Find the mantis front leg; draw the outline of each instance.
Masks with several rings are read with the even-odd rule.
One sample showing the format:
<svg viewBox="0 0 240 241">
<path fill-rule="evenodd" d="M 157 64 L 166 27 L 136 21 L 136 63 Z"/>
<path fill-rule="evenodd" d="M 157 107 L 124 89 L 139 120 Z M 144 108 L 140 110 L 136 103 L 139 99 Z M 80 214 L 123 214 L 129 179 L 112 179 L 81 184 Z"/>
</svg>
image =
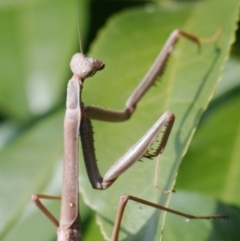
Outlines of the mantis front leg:
<svg viewBox="0 0 240 241">
<path fill-rule="evenodd" d="M 132 165 L 137 161 L 143 157 L 147 157 L 149 158 L 160 155 L 163 151 L 165 147 L 175 119 L 174 115 L 170 112 L 165 112 L 149 130 L 135 145 L 130 148 L 128 152 L 123 155 L 108 171 L 102 179 L 101 175 L 99 173 L 94 148 L 93 135 L 91 123 L 89 118 L 85 118 L 81 121 L 80 130 L 81 137 L 82 143 L 82 149 L 85 163 L 89 178 L 91 183 L 94 188 L 101 189 L 105 189 L 109 187 L 118 177 Z M 156 140 L 157 142 L 157 138 L 162 131 L 164 132 L 160 143 L 157 148 L 154 151 L 151 146 Z M 153 153 L 149 152 L 153 151 Z"/>
<path fill-rule="evenodd" d="M 170 112 L 165 112 L 139 141 L 122 157 L 116 162 L 102 178 L 98 170 L 97 162 L 95 154 L 93 133 L 90 119 L 94 119 L 115 122 L 124 121 L 130 118 L 136 108 L 138 102 L 148 90 L 155 82 L 157 78 L 162 74 L 166 63 L 171 53 L 174 46 L 177 42 L 180 36 L 181 36 L 197 44 L 200 49 L 200 39 L 190 34 L 180 30 L 175 30 L 171 34 L 164 47 L 158 56 L 150 69 L 143 79 L 130 96 L 127 101 L 124 110 L 120 111 L 113 111 L 91 106 L 84 107 L 82 103 L 81 108 L 82 115 L 80 129 L 80 134 L 84 159 L 88 175 L 93 188 L 104 189 L 108 187 L 126 170 L 134 163 L 143 157 L 151 157 L 160 155 L 164 150 L 174 122 L 174 114 Z M 74 56 L 71 63 L 73 74 L 76 70 L 81 73 L 80 69 L 86 70 L 85 64 L 91 71 L 95 67 L 90 68 L 88 61 L 83 61 L 84 56 L 81 53 L 81 61 L 77 58 L 80 58 L 77 54 Z M 149 150 L 160 134 L 162 131 L 163 133 L 162 139 L 157 148 L 150 154 Z M 79 75 L 79 79 L 82 81 L 87 77 Z"/>
</svg>

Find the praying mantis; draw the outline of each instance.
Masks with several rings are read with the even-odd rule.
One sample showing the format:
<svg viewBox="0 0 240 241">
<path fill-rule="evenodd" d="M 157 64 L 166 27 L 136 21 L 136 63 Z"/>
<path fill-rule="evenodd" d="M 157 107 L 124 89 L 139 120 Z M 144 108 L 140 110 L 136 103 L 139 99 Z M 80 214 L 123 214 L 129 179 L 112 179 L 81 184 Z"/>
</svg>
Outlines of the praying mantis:
<svg viewBox="0 0 240 241">
<path fill-rule="evenodd" d="M 143 96 L 156 80 L 162 73 L 167 60 L 174 46 L 177 42 L 180 36 L 194 42 L 200 47 L 200 40 L 193 35 L 180 30 L 174 30 L 170 36 L 165 45 L 152 66 L 146 75 L 127 100 L 125 109 L 121 111 L 112 111 L 90 106 L 85 107 L 81 99 L 82 89 L 83 84 L 86 78 L 93 76 L 96 72 L 101 70 L 105 67 L 103 62 L 92 58 L 88 58 L 82 53 L 78 53 L 73 56 L 70 66 L 74 76 L 69 80 L 67 90 L 66 112 L 64 123 L 64 162 L 63 173 L 62 194 L 61 198 L 57 197 L 39 194 L 32 195 L 31 199 L 34 203 L 50 220 L 57 228 L 58 241 L 68 241 L 73 240 L 78 241 L 82 240 L 80 229 L 80 214 L 78 206 L 78 138 L 80 135 L 84 159 L 89 179 L 94 189 L 106 189 L 124 172 L 132 165 L 141 158 L 145 157 L 149 158 L 161 155 L 166 145 L 175 119 L 174 114 L 168 111 L 163 114 L 142 138 L 121 158 L 115 163 L 103 177 L 99 173 L 94 150 L 92 125 L 91 124 L 91 119 L 101 120 L 113 122 L 117 122 L 126 120 L 130 118 L 136 108 L 137 104 Z M 191 219 L 228 218 L 224 215 L 196 216 L 184 213 L 164 207 L 130 195 L 123 195 L 120 199 L 119 207 L 111 239 L 113 241 L 117 241 L 123 212 L 128 200 L 132 200 L 159 209 L 163 210 Z M 61 213 L 59 221 L 45 208 L 40 200 L 41 198 L 54 199 L 61 199 Z M 154 150 L 151 150 L 152 144 L 155 143 L 157 138 L 161 132 L 163 132 L 161 141 Z"/>
</svg>

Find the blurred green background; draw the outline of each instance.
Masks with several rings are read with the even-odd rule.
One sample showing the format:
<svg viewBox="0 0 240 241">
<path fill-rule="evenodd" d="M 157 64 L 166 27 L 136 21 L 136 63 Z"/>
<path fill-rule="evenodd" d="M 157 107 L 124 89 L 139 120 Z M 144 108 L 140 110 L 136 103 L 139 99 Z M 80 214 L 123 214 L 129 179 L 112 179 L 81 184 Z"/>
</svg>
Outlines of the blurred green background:
<svg viewBox="0 0 240 241">
<path fill-rule="evenodd" d="M 240 202 L 238 182 L 240 178 L 240 116 L 239 112 L 240 94 L 240 67 L 240 38 L 235 31 L 238 18 L 240 1 L 223 1 L 221 6 L 198 15 L 215 16 L 224 11 L 229 18 L 223 19 L 221 23 L 216 21 L 214 17 L 198 24 L 203 26 L 194 30 L 193 12 L 197 13 L 205 1 L 104 1 L 98 0 L 92 1 L 82 0 L 80 4 L 80 23 L 84 52 L 90 52 L 93 57 L 106 61 L 106 74 L 102 73 L 84 87 L 84 101 L 88 104 L 95 104 L 114 109 L 121 108 L 132 89 L 150 66 L 156 55 L 172 30 L 178 27 L 190 29 L 200 36 L 207 37 L 218 27 L 223 27 L 223 36 L 219 39 L 227 39 L 223 48 L 222 62 L 217 67 L 217 75 L 200 112 L 195 117 L 195 125 L 201 119 L 192 141 L 180 167 L 174 188 L 177 192 L 171 197 L 170 206 L 185 212 L 205 215 L 209 213 L 227 213 L 230 217 L 229 221 L 193 221 L 189 223 L 170 214 L 165 221 L 158 222 L 158 216 L 153 221 L 158 228 L 141 225 L 136 221 L 132 221 L 132 226 L 137 226 L 135 231 L 123 229 L 123 240 L 150 240 L 160 240 L 162 224 L 164 225 L 163 240 L 203 240 L 236 240 L 239 235 L 238 224 L 240 220 L 239 206 Z M 52 224 L 30 203 L 29 198 L 32 193 L 44 193 L 57 195 L 61 192 L 62 140 L 62 131 L 67 81 L 71 75 L 69 64 L 72 54 L 79 51 L 76 1 L 36 0 L 1 1 L 0 3 L 0 76 L 0 234 L 0 240 L 56 240 L 56 231 Z M 97 149 L 102 161 L 105 157 L 105 153 L 101 153 L 101 149 L 106 148 L 107 164 L 120 153 L 145 132 L 162 112 L 168 110 L 168 93 L 155 99 L 156 94 L 165 90 L 162 82 L 143 99 L 131 124 L 124 126 L 94 123 Z M 93 212 L 81 202 L 83 240 L 104 240 L 95 221 L 96 212 Z M 88 203 L 98 210 L 98 222 L 105 228 L 104 235 L 109 236 L 108 229 L 112 229 L 112 216 L 115 217 L 117 202 L 106 218 L 101 215 L 101 203 L 93 206 L 90 193 L 89 199 L 85 197 Z M 157 26 L 150 32 L 149 21 L 145 15 L 140 15 L 144 12 L 156 13 L 156 20 L 160 11 L 165 20 L 164 24 Z M 59 202 L 46 202 L 47 207 L 58 217 L 60 206 Z M 168 65 L 169 69 L 164 77 L 171 77 L 172 71 L 177 65 L 173 57 Z M 120 189 L 116 184 L 117 193 L 110 194 L 118 200 L 119 195 L 129 190 Z M 195 56 L 197 51 L 195 46 L 185 40 L 185 49 L 192 49 Z M 130 209 L 135 209 L 137 214 L 143 210 L 148 213 L 146 208 L 133 204 Z M 144 178 L 143 182 L 151 190 L 155 190 L 151 182 Z M 210 104 L 202 116 L 203 111 L 210 100 L 217 84 L 217 90 Z M 191 73 L 189 67 L 189 73 L 194 81 L 202 71 Z M 186 150 L 192 134 L 181 149 L 181 156 Z M 139 18 L 135 23 L 126 21 L 126 16 Z M 187 84 L 181 93 L 185 95 L 192 91 Z M 133 186 L 134 191 L 138 176 L 134 169 Z M 156 107 L 156 111 L 150 108 L 156 101 L 164 106 Z M 229 52 L 229 47 L 236 34 L 236 41 Z M 141 130 L 138 134 L 132 129 L 135 125 Z M 123 127 L 129 136 L 120 135 Z M 212 48 L 203 46 L 203 54 Z M 168 88 L 168 79 L 164 78 L 163 83 Z M 100 165 L 105 172 L 105 164 L 99 161 Z M 103 137 L 107 139 L 105 144 L 100 143 Z M 132 30 L 132 25 L 137 26 L 141 18 L 141 24 Z M 146 65 L 139 63 L 142 56 Z M 129 84 L 128 78 L 137 81 Z M 176 174 L 178 166 L 176 164 L 173 178 Z M 123 92 L 116 92 L 122 85 Z M 198 56 L 200 63 L 206 61 Z M 105 130 L 111 133 L 106 138 Z M 169 9 L 174 12 L 168 17 Z M 225 21 L 228 28 L 221 26 Z M 173 185 L 171 180 L 166 186 Z M 82 185 L 88 190 L 84 183 L 85 177 Z M 106 80 L 106 86 L 101 78 Z M 106 92 L 98 93 L 102 89 Z M 182 22 L 176 23 L 179 18 Z M 226 66 L 222 64 L 227 60 Z"/>
</svg>

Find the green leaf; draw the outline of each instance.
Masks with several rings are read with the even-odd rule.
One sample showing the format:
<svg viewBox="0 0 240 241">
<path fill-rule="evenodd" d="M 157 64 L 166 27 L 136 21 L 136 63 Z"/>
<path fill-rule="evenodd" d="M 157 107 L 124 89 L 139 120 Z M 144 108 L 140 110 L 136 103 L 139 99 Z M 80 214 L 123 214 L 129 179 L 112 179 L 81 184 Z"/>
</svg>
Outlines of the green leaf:
<svg viewBox="0 0 240 241">
<path fill-rule="evenodd" d="M 216 99 L 214 101 L 209 109 L 204 116 L 198 130 L 181 167 L 179 176 L 177 186 L 189 190 L 195 190 L 209 194 L 235 205 L 240 206 L 240 198 L 238 181 L 240 180 L 240 166 L 239 162 L 240 156 L 240 152 L 239 148 L 240 142 L 240 125 L 239 104 L 240 100 L 239 81 L 239 61 L 235 58 L 228 62 L 229 63 L 224 74 L 222 86 L 226 86 L 227 91 Z M 238 79 L 238 86 L 229 90 L 229 83 L 233 83 L 233 87 L 236 86 L 236 79 Z"/>
<path fill-rule="evenodd" d="M 218 201 L 217 200 L 204 195 L 197 194 L 193 192 L 183 192 L 179 189 L 176 194 L 171 197 L 170 207 L 180 210 L 184 212 L 190 212 L 197 215 L 199 211 L 203 214 L 210 214 L 214 210 L 214 214 L 224 213 L 229 215 L 229 219 L 209 220 L 185 220 L 181 217 L 177 217 L 174 215 L 167 215 L 166 222 L 164 228 L 164 236 L 168 239 L 172 241 L 179 240 L 179 236 L 182 240 L 186 241 L 199 240 L 214 240 L 223 241 L 238 240 L 239 234 L 237 225 L 239 221 L 240 210 Z"/>
<path fill-rule="evenodd" d="M 121 124 L 108 124 L 94 122 L 95 140 L 97 154 L 101 172 L 103 173 L 144 134 L 164 111 L 171 110 L 176 116 L 176 121 L 168 144 L 161 159 L 161 166 L 159 172 L 159 186 L 165 190 L 172 189 L 181 159 L 186 151 L 199 120 L 213 95 L 229 52 L 230 45 L 233 41 L 233 34 L 238 16 L 239 1 L 224 3 L 220 6 L 217 0 L 198 3 L 194 5 L 166 5 L 162 8 L 157 7 L 149 12 L 147 8 L 140 8 L 127 11 L 112 18 L 100 35 L 98 40 L 93 46 L 91 56 L 101 58 L 106 64 L 106 69 L 85 84 L 83 96 L 86 104 L 94 104 L 113 109 L 122 109 L 125 101 L 139 81 L 149 68 L 154 59 L 173 29 L 180 28 L 198 36 L 209 37 L 213 35 L 220 26 L 224 30 L 222 35 L 216 43 L 203 44 L 200 53 L 194 43 L 182 39 L 172 55 L 164 76 L 161 81 L 157 83 L 157 87 L 150 90 L 139 104 L 136 112 L 129 122 Z M 155 161 L 146 160 L 142 163 L 137 163 L 125 173 L 107 190 L 103 192 L 92 190 L 85 173 L 83 165 L 81 165 L 80 183 L 85 202 L 98 212 L 98 220 L 105 236 L 110 237 L 116 214 L 118 201 L 121 194 L 126 193 L 158 203 L 166 206 L 169 201 L 169 197 L 161 194 L 153 187 L 154 177 Z M 120 240 L 159 240 L 164 220 L 163 212 L 154 217 L 155 209 L 139 213 L 133 203 L 125 214 L 120 235 Z M 213 208 L 210 212 L 215 213 Z M 144 237 L 143 233 L 148 233 Z"/>
</svg>

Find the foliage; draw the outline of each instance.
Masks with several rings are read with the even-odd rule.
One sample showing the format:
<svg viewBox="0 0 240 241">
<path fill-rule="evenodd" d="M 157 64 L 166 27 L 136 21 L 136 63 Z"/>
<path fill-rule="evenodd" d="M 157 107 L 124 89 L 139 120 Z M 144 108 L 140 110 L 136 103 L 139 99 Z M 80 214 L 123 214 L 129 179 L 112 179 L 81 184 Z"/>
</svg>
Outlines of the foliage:
<svg viewBox="0 0 240 241">
<path fill-rule="evenodd" d="M 172 55 L 162 79 L 157 82 L 157 87 L 150 90 L 139 104 L 136 112 L 130 120 L 122 124 L 114 124 L 93 122 L 96 137 L 95 144 L 102 174 L 135 142 L 144 134 L 164 111 L 171 110 L 176 116 L 176 122 L 167 147 L 161 159 L 161 165 L 159 173 L 159 185 L 165 189 L 171 188 L 174 184 L 178 168 L 200 119 L 214 93 L 229 54 L 238 18 L 239 0 L 223 1 L 220 6 L 217 0 L 189 2 L 167 2 L 160 4 L 146 3 L 135 1 L 131 4 L 121 1 L 110 6 L 111 2 L 97 1 L 93 2 L 81 1 L 80 13 L 81 29 L 84 42 L 84 49 L 88 49 L 94 35 L 96 40 L 91 46 L 89 55 L 102 60 L 106 63 L 106 69 L 85 83 L 83 97 L 85 104 L 94 104 L 115 109 L 122 109 L 126 99 L 150 66 L 162 46 L 173 29 L 180 28 L 202 37 L 211 37 L 220 26 L 223 30 L 222 36 L 215 42 L 203 44 L 199 53 L 195 44 L 183 39 L 178 44 Z M 62 126 L 64 114 L 65 89 L 67 81 L 70 77 L 69 62 L 74 49 L 78 49 L 75 2 L 49 0 L 27 1 L 23 0 L 0 4 L 1 37 L 0 41 L 1 55 L 0 101 L 1 111 L 0 141 L 2 148 L 0 154 L 0 234 L 1 240 L 52 240 L 55 235 L 55 229 L 28 199 L 32 193 L 45 193 L 59 196 L 61 186 L 62 158 Z M 122 225 L 121 240 L 159 240 L 164 226 L 163 239 L 172 240 L 193 240 L 236 240 L 239 235 L 237 224 L 240 220 L 238 195 L 239 163 L 239 116 L 238 112 L 239 86 L 238 71 L 239 57 L 238 46 L 236 43 L 234 54 L 227 66 L 216 97 L 203 117 L 199 128 L 181 167 L 175 187 L 178 193 L 171 195 L 170 206 L 188 213 L 204 214 L 225 213 L 230 216 L 230 220 L 194 221 L 187 223 L 181 218 L 168 214 L 166 222 L 164 213 L 133 203 L 129 205 Z M 103 230 L 104 236 L 110 236 L 113 225 L 118 201 L 121 194 L 128 193 L 165 205 L 169 204 L 170 196 L 162 195 L 153 187 L 153 177 L 155 161 L 146 161 L 136 164 L 113 184 L 108 190 L 102 192 L 91 189 L 81 160 L 80 164 L 80 184 L 84 199 L 97 213 L 97 219 Z M 101 240 L 88 209 L 81 204 L 84 240 Z M 60 203 L 47 202 L 47 207 L 58 216 Z M 97 33 L 99 25 L 109 17 L 105 26 Z M 109 14 L 122 8 L 126 9 L 114 16 Z"/>
</svg>

